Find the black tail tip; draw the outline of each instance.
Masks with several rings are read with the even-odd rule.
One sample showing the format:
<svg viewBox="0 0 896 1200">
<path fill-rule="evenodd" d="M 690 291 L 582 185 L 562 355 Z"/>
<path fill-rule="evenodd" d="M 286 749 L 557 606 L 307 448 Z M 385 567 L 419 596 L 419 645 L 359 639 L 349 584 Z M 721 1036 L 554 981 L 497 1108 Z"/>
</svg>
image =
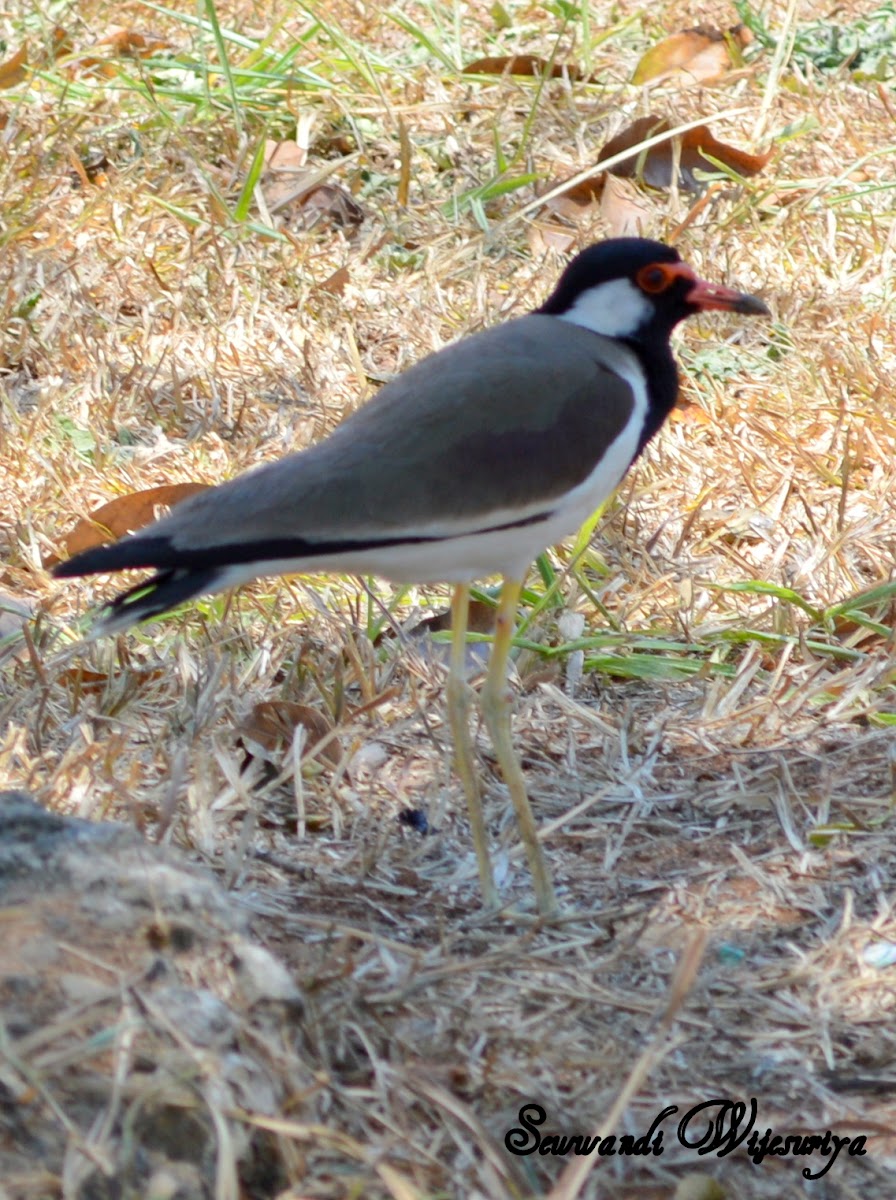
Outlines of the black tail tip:
<svg viewBox="0 0 896 1200">
<path fill-rule="evenodd" d="M 119 633 L 139 623 L 164 614 L 176 607 L 202 594 L 215 591 L 220 578 L 220 572 L 215 569 L 192 570 L 188 568 L 177 568 L 159 572 L 116 596 L 99 611 L 95 632 L 95 636 Z"/>
<path fill-rule="evenodd" d="M 52 573 L 55 578 L 65 578 L 135 569 L 161 569 L 175 567 L 173 550 L 168 538 L 128 535 L 119 540 L 92 547 L 74 555 L 68 559 L 53 566 Z"/>
</svg>

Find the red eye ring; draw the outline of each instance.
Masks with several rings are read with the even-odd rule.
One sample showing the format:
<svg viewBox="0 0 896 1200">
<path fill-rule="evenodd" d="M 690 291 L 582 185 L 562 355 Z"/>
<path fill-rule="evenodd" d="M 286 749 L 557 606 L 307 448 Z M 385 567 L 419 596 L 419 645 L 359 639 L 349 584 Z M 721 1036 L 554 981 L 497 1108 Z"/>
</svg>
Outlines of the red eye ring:
<svg viewBox="0 0 896 1200">
<path fill-rule="evenodd" d="M 641 290 L 649 294 L 657 294 L 667 289 L 673 281 L 674 275 L 661 264 L 650 264 L 639 271 L 636 277 L 636 282 Z"/>
</svg>

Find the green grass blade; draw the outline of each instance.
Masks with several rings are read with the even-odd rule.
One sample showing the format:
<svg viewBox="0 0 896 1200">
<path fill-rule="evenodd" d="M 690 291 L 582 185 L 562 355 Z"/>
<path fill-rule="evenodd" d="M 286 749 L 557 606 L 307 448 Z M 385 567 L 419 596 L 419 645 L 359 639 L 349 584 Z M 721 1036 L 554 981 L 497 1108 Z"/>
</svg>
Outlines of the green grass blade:
<svg viewBox="0 0 896 1200">
<path fill-rule="evenodd" d="M 214 0 L 203 0 L 213 38 L 219 58 L 221 71 L 224 76 L 230 99 L 235 126 L 241 133 L 243 128 L 243 121 L 242 110 L 230 66 L 227 47 L 222 28 L 219 22 Z"/>
<path fill-rule="evenodd" d="M 266 138 L 263 134 L 259 141 L 248 172 L 233 212 L 234 220 L 241 223 L 245 221 L 254 200 L 255 190 L 264 168 L 266 145 Z"/>
<path fill-rule="evenodd" d="M 822 617 L 822 612 L 803 598 L 799 593 L 787 587 L 760 580 L 746 580 L 723 584 L 717 583 L 712 584 L 720 591 L 738 594 L 750 594 L 768 596 L 781 600 L 803 610 L 816 621 L 820 621 Z"/>
<path fill-rule="evenodd" d="M 453 74 L 461 72 L 461 64 L 453 60 L 447 53 L 423 28 L 404 13 L 396 9 L 392 9 L 387 12 L 387 17 L 407 33 L 434 58 L 441 62 L 444 67 Z"/>
<path fill-rule="evenodd" d="M 173 19 L 190 26 L 204 33 L 214 33 L 210 21 L 204 20 L 200 17 L 196 17 L 174 8 L 167 7 L 154 3 L 150 0 L 138 0 L 142 6 L 158 13 L 169 19 Z M 247 50 L 256 50 L 259 44 L 256 39 L 249 38 L 232 30 L 219 26 L 220 35 L 222 39 Z M 207 5 L 211 0 L 203 0 Z"/>
<path fill-rule="evenodd" d="M 896 595 L 896 581 L 890 581 L 854 595 L 827 608 L 823 613 L 825 620 L 831 620 L 835 618 L 854 614 L 891 601 Z"/>
</svg>

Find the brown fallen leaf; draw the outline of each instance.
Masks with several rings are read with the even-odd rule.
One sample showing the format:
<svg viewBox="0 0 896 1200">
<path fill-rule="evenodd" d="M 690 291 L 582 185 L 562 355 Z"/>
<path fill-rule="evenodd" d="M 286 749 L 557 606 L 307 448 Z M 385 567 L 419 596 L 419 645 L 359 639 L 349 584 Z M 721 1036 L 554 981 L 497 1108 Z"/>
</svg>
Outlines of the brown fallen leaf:
<svg viewBox="0 0 896 1200">
<path fill-rule="evenodd" d="M 833 622 L 834 633 L 841 642 L 853 649 L 860 647 L 867 651 L 873 645 L 882 645 L 892 642 L 892 634 L 883 636 L 876 630 L 865 627 L 850 618 L 842 616 L 835 616 Z"/>
<path fill-rule="evenodd" d="M 671 185 L 676 144 L 680 145 L 679 186 L 689 191 L 699 191 L 702 186 L 694 174 L 695 170 L 712 171 L 712 164 L 706 156 L 717 160 L 739 174 L 750 177 L 761 172 L 770 160 L 772 151 L 757 155 L 750 154 L 715 138 L 707 125 L 699 125 L 648 150 L 633 154 L 612 168 L 613 175 L 640 178 L 651 187 L 666 188 Z M 645 140 L 668 131 L 671 126 L 666 118 L 652 115 L 636 120 L 604 145 L 598 157 L 598 164 L 626 150 L 637 148 Z"/>
<path fill-rule="evenodd" d="M 311 229 L 323 222 L 342 228 L 361 224 L 365 217 L 365 211 L 344 187 L 335 184 L 325 183 L 309 190 L 297 198 L 299 222 L 302 228 Z"/>
<path fill-rule="evenodd" d="M 548 200 L 546 207 L 571 223 L 576 223 L 593 204 L 598 203 L 608 234 L 612 236 L 642 236 L 654 222 L 654 212 L 650 199 L 631 182 L 604 171 L 590 176 Z"/>
<path fill-rule="evenodd" d="M 309 177 L 313 174 L 306 169 L 307 150 L 291 138 L 278 142 L 267 138 L 265 148 L 265 169 L 260 181 L 266 204 L 271 213 L 298 199 L 307 188 Z"/>
<path fill-rule="evenodd" d="M 325 291 L 333 295 L 342 295 L 350 280 L 350 273 L 348 267 L 343 265 L 335 270 L 324 280 L 319 284 L 316 285 L 319 290 Z"/>
<path fill-rule="evenodd" d="M 102 694 L 107 688 L 112 677 L 107 672 L 95 671 L 82 666 L 65 668 L 55 677 L 57 682 L 70 688 L 75 695 L 93 695 Z M 134 691 L 147 683 L 163 677 L 165 673 L 162 669 L 136 670 L 128 669 L 127 684 L 129 691 Z"/>
<path fill-rule="evenodd" d="M 49 61 L 69 55 L 73 52 L 74 44 L 71 34 L 62 26 L 55 26 L 52 31 L 50 45 L 46 56 Z"/>
<path fill-rule="evenodd" d="M 97 41 L 96 46 L 108 46 L 117 54 L 125 57 L 140 58 L 152 57 L 157 51 L 171 48 L 171 43 L 159 34 L 113 26 L 108 34 Z"/>
<path fill-rule="evenodd" d="M 607 174 L 600 198 L 600 211 L 608 235 L 613 237 L 634 236 L 643 236 L 653 223 L 655 216 L 651 202 L 644 192 L 629 180 Z"/>
<path fill-rule="evenodd" d="M 66 556 L 70 557 L 87 549 L 107 543 L 145 526 L 156 518 L 160 510 L 172 507 L 188 497 L 206 489 L 209 485 L 193 482 L 164 485 L 117 497 L 96 509 L 78 522 L 62 540 Z M 44 558 L 43 565 L 48 568 L 61 561 L 55 554 Z"/>
<path fill-rule="evenodd" d="M 146 59 L 152 57 L 160 51 L 167 51 L 173 48 L 172 44 L 160 35 L 116 26 L 111 26 L 109 33 L 92 45 L 85 53 L 67 59 L 66 68 L 74 73 L 82 72 L 105 77 L 112 77 L 117 74 L 119 69 L 114 60 L 118 58 Z"/>
<path fill-rule="evenodd" d="M 528 227 L 528 239 L 530 247 L 533 253 L 539 256 L 549 249 L 561 253 L 566 253 L 577 243 L 577 230 L 570 224 L 562 224 L 553 221 L 533 220 Z"/>
<path fill-rule="evenodd" d="M 494 631 L 496 609 L 494 605 L 478 600 L 470 600 L 467 627 L 468 631 L 485 634 L 490 634 Z M 432 633 L 436 632 L 447 631 L 451 629 L 451 609 L 445 609 L 420 621 L 414 629 L 415 634 L 424 631 Z"/>
<path fill-rule="evenodd" d="M 531 670 L 527 669 L 520 679 L 520 687 L 523 694 L 531 694 L 544 685 L 560 684 L 562 672 L 560 664 L 554 661 L 548 664 L 534 665 Z M 566 752 L 558 746 L 558 753 L 550 755 L 560 760 Z"/>
<path fill-rule="evenodd" d="M 516 55 L 480 58 L 463 68 L 463 73 L 473 74 L 514 75 L 518 76 L 558 78 L 567 77 L 572 80 L 580 80 L 584 77 L 582 71 L 577 67 L 567 63 L 551 62 L 537 55 L 520 54 Z"/>
<path fill-rule="evenodd" d="M 271 139 L 266 139 L 264 159 L 266 168 L 272 171 L 282 171 L 289 172 L 300 171 L 304 168 L 307 161 L 307 149 L 299 144 L 295 139 L 286 139 L 278 142 Z"/>
<path fill-rule="evenodd" d="M 302 726 L 306 730 L 305 755 L 313 758 L 319 755 L 335 766 L 341 760 L 343 751 L 339 740 L 335 735 L 332 719 L 322 711 L 307 705 L 289 701 L 261 701 L 255 705 L 246 719 L 235 728 L 249 754 L 260 755 L 268 760 L 279 760 L 290 750 L 297 727 Z"/>
<path fill-rule="evenodd" d="M 601 198 L 608 175 L 606 171 L 597 171 L 549 200 L 546 206 L 562 216 L 573 219 L 581 215 L 582 210 Z"/>
<path fill-rule="evenodd" d="M 747 46 L 754 38 L 745 25 L 736 25 L 724 32 L 714 28 L 702 26 L 677 32 L 665 38 L 646 52 L 637 64 L 631 81 L 637 85 L 678 75 L 686 82 L 708 83 L 720 79 L 735 63 L 731 51 Z"/>
<path fill-rule="evenodd" d="M 69 176 L 75 188 L 88 188 L 91 184 L 102 187 L 108 183 L 108 174 L 111 164 L 104 150 L 100 148 L 89 148 L 80 156 L 75 154 L 74 150 L 69 148 L 69 158 L 72 168 Z"/>
<path fill-rule="evenodd" d="M 0 89 L 12 88 L 25 79 L 27 72 L 27 49 L 23 46 L 17 53 L 0 65 Z"/>
<path fill-rule="evenodd" d="M 685 398 L 680 395 L 669 415 L 670 423 L 674 424 L 678 423 L 686 425 L 693 424 L 712 425 L 712 419 L 700 405 Z"/>
<path fill-rule="evenodd" d="M 294 140 L 275 141 L 267 140 L 265 152 L 266 169 L 259 183 L 270 215 L 280 212 L 287 218 L 285 210 L 289 208 L 292 222 L 301 228 L 309 229 L 325 221 L 338 227 L 346 227 L 359 224 L 364 220 L 364 210 L 344 187 L 325 181 L 333 168 L 329 166 L 322 170 L 307 167 L 307 149 Z"/>
<path fill-rule="evenodd" d="M 699 125 L 648 149 L 641 149 L 644 142 L 671 129 L 669 121 L 657 115 L 650 115 L 636 120 L 604 145 L 599 154 L 595 171 L 547 201 L 546 206 L 563 217 L 575 220 L 588 205 L 600 200 L 604 218 L 610 231 L 617 235 L 624 233 L 643 233 L 653 222 L 648 200 L 633 191 L 628 192 L 616 186 L 617 180 L 634 178 L 658 189 L 669 188 L 678 153 L 678 185 L 686 191 L 697 193 L 712 190 L 694 174 L 698 170 L 711 171 L 714 159 L 741 175 L 749 177 L 762 171 L 772 157 L 771 149 L 763 154 L 751 154 L 715 138 L 707 125 Z M 608 169 L 599 169 L 600 164 L 629 150 L 630 155 Z M 694 216 L 700 205 L 695 205 Z"/>
</svg>

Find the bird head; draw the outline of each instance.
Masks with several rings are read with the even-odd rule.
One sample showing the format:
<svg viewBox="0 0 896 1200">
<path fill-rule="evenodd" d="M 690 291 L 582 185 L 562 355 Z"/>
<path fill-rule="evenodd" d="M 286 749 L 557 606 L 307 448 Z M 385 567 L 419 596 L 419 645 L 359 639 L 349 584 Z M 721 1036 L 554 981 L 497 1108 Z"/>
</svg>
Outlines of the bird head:
<svg viewBox="0 0 896 1200">
<path fill-rule="evenodd" d="M 569 320 L 606 336 L 620 338 L 641 338 L 658 334 L 665 338 L 680 321 L 701 311 L 721 310 L 750 315 L 769 315 L 768 307 L 755 296 L 703 280 L 684 262 L 674 248 L 653 240 L 638 238 L 617 238 L 595 244 L 578 254 L 567 266 L 550 297 L 537 311 Z"/>
</svg>

